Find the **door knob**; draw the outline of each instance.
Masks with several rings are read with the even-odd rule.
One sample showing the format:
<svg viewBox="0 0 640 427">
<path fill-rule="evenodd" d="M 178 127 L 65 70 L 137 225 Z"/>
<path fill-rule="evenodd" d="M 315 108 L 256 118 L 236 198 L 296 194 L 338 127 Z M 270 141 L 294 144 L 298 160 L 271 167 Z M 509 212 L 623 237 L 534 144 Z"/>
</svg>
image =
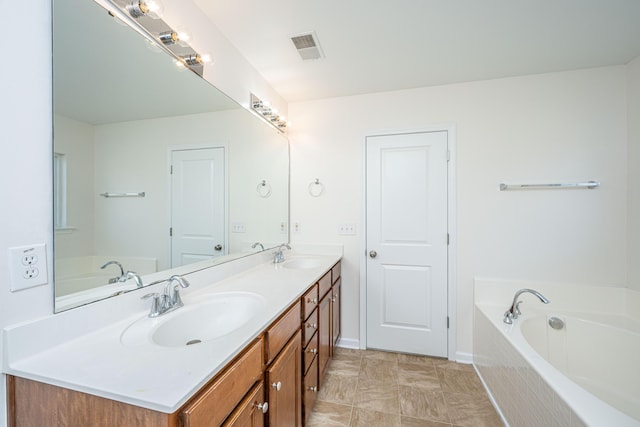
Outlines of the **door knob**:
<svg viewBox="0 0 640 427">
<path fill-rule="evenodd" d="M 371 250 L 369 253 L 369 255 L 371 258 L 375 258 L 377 256 L 377 252 L 375 250 Z"/>
<path fill-rule="evenodd" d="M 268 406 L 268 402 L 263 402 L 265 403 L 259 403 L 255 404 L 255 407 L 262 411 L 263 414 L 267 413 L 269 405 Z"/>
<path fill-rule="evenodd" d="M 218 244 L 214 247 L 215 251 L 220 251 L 222 250 L 222 246 L 219 244 Z"/>
</svg>

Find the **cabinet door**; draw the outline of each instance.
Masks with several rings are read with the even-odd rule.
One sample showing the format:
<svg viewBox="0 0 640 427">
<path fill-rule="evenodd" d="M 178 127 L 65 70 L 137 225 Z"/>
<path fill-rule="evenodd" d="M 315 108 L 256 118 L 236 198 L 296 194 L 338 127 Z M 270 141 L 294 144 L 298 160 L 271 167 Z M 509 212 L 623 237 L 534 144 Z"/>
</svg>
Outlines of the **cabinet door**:
<svg viewBox="0 0 640 427">
<path fill-rule="evenodd" d="M 333 350 L 337 343 L 341 333 L 341 280 L 340 277 L 333 286 L 332 291 L 332 330 L 331 345 L 332 349 L 331 353 L 332 357 L 334 353 Z"/>
<path fill-rule="evenodd" d="M 301 345 L 301 334 L 299 330 L 267 369 L 267 389 L 269 408 L 268 412 L 269 426 L 274 427 L 302 427 L 302 397 L 301 388 L 302 384 Z"/>
<path fill-rule="evenodd" d="M 318 359 L 316 356 L 313 360 L 312 366 L 305 375 L 303 381 L 303 404 L 304 424 L 307 424 L 317 399 L 318 387 L 318 374 L 317 363 Z"/>
<path fill-rule="evenodd" d="M 319 312 L 318 341 L 319 377 L 320 386 L 322 386 L 323 380 L 331 353 L 331 303 L 331 291 L 320 301 Z"/>
<path fill-rule="evenodd" d="M 265 423 L 265 414 L 268 410 L 268 405 L 265 405 L 264 396 L 264 387 L 262 382 L 259 382 L 252 390 L 223 425 L 223 427 L 264 427 Z"/>
</svg>

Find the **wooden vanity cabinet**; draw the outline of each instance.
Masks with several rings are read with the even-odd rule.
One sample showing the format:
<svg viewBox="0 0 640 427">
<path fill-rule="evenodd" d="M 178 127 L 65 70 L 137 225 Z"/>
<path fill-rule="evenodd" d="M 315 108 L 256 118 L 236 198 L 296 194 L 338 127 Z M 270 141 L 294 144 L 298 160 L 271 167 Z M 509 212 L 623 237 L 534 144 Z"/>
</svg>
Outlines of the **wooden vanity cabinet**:
<svg viewBox="0 0 640 427">
<path fill-rule="evenodd" d="M 255 386 L 224 423 L 222 427 L 264 427 L 265 423 L 265 414 L 268 410 L 268 404 L 265 406 L 264 391 L 264 385 L 262 381 L 255 385 Z"/>
<path fill-rule="evenodd" d="M 8 427 L 56 425 L 90 427 L 97 426 L 202 427 L 206 426 L 245 427 L 303 427 L 311 413 L 334 347 L 340 334 L 340 261 L 313 285 L 257 338 L 179 410 L 171 414 L 167 414 L 136 406 L 19 377 L 7 376 Z"/>
<path fill-rule="evenodd" d="M 302 382 L 301 375 L 302 370 L 301 363 L 301 334 L 299 330 L 267 369 L 266 374 L 267 391 L 269 406 L 268 412 L 269 426 L 276 427 L 280 426 L 297 427 L 302 427 L 302 399 L 301 386 Z"/>
<path fill-rule="evenodd" d="M 316 400 L 318 389 L 318 369 L 317 356 L 319 352 L 318 331 L 319 324 L 318 293 L 318 284 L 316 282 L 302 298 L 303 304 L 302 322 L 303 338 L 304 345 L 302 351 L 302 371 L 303 375 L 302 384 L 303 414 L 304 425 L 306 425 Z"/>
<path fill-rule="evenodd" d="M 330 359 L 333 355 L 335 346 L 337 344 L 341 331 L 340 325 L 341 321 L 341 311 L 340 307 L 341 289 L 341 263 L 339 262 L 319 281 L 320 289 L 325 289 L 325 294 L 321 294 L 319 310 L 319 353 L 318 357 L 319 383 L 319 387 L 321 388 Z"/>
<path fill-rule="evenodd" d="M 231 414 L 252 387 L 263 378 L 263 344 L 262 339 L 258 339 L 233 363 L 209 385 L 206 387 L 179 412 L 183 427 L 192 427 L 219 426 Z"/>
</svg>

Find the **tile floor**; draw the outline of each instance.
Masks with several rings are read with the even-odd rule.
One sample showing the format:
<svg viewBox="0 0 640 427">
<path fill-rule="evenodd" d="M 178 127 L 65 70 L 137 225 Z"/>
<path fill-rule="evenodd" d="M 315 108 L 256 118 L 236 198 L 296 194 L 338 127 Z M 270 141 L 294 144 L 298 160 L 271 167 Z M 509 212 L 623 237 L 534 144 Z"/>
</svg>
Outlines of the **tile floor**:
<svg viewBox="0 0 640 427">
<path fill-rule="evenodd" d="M 472 366 L 456 363 L 441 359 L 368 350 L 356 350 L 337 348 L 335 357 L 330 363 L 324 382 L 307 427 L 347 426 L 354 427 L 434 427 L 471 426 L 476 427 L 503 426 Z"/>
</svg>

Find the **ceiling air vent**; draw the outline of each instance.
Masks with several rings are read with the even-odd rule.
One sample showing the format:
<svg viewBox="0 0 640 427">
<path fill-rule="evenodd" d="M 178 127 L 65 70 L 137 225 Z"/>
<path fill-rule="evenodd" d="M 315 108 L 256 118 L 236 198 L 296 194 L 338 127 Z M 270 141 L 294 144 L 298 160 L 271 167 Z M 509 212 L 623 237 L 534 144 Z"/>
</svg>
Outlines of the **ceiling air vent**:
<svg viewBox="0 0 640 427">
<path fill-rule="evenodd" d="M 317 40 L 317 36 L 313 33 L 299 34 L 301 35 L 292 36 L 291 39 L 298 52 L 303 60 L 309 60 L 322 58 L 323 56 L 321 49 Z"/>
</svg>

